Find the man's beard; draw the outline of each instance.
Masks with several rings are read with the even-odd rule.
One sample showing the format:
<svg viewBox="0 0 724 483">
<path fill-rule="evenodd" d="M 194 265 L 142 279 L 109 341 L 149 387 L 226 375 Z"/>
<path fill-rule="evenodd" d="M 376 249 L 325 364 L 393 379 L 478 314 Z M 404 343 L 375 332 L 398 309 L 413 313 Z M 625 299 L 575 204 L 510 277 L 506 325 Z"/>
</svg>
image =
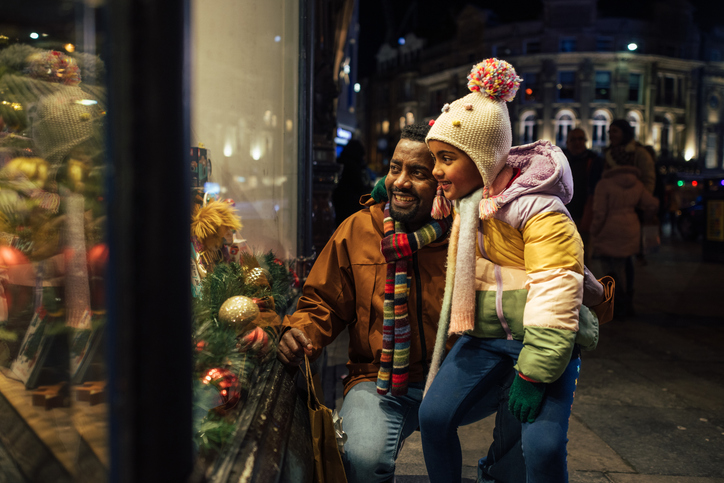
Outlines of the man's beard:
<svg viewBox="0 0 724 483">
<path fill-rule="evenodd" d="M 415 206 L 408 211 L 398 211 L 394 205 L 392 196 L 393 197 L 395 193 L 387 193 L 390 200 L 390 216 L 396 221 L 404 223 L 408 222 L 412 220 L 417 216 L 420 206 L 419 198 Z M 399 192 L 395 192 L 402 195 L 407 194 L 410 196 L 414 196 L 407 193 Z"/>
</svg>

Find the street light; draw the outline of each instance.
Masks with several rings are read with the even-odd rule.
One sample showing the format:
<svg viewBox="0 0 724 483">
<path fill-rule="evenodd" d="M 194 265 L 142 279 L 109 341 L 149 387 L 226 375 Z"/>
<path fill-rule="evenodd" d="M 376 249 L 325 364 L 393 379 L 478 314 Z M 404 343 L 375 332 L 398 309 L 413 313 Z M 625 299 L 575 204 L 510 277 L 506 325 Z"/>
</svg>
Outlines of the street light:
<svg viewBox="0 0 724 483">
<path fill-rule="evenodd" d="M 632 42 L 630 43 L 629 43 L 627 47 L 629 51 L 635 51 L 638 47 L 636 43 Z"/>
</svg>

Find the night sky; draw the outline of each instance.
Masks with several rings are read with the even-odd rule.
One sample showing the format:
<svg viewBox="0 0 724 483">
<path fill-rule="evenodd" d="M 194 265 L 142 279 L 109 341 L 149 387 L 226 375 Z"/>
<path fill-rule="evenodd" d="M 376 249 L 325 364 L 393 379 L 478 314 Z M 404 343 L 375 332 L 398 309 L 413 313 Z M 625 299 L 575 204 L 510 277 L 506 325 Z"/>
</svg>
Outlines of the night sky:
<svg viewBox="0 0 724 483">
<path fill-rule="evenodd" d="M 543 4 L 541 0 L 517 0 L 504 2 L 488 0 L 359 0 L 360 17 L 359 62 L 360 76 L 365 77 L 373 73 L 375 66 L 375 54 L 385 40 L 395 42 L 397 38 L 411 32 L 427 40 L 430 45 L 449 39 L 455 35 L 455 18 L 467 3 L 496 12 L 500 21 L 504 23 L 513 21 L 534 20 L 542 14 Z M 619 16 L 644 19 L 652 15 L 652 8 L 661 0 L 598 0 L 598 7 L 600 16 Z M 695 20 L 706 32 L 718 23 L 724 26 L 724 2 L 720 0 L 689 0 L 695 7 Z"/>
</svg>

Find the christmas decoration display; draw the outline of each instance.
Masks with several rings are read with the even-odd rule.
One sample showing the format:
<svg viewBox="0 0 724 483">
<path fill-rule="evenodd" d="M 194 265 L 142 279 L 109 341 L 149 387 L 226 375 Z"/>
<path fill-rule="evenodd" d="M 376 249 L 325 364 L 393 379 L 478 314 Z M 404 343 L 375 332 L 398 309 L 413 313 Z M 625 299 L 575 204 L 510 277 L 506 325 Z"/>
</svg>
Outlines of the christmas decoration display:
<svg viewBox="0 0 724 483">
<path fill-rule="evenodd" d="M 238 377 L 228 369 L 222 368 L 211 368 L 202 379 L 203 384 L 211 385 L 217 388 L 224 404 L 215 408 L 221 412 L 231 409 L 238 403 L 241 397 L 241 384 Z"/>
<path fill-rule="evenodd" d="M 217 262 L 199 283 L 198 294 L 194 299 L 193 338 L 191 348 L 194 355 L 194 375 L 197 382 L 194 387 L 195 441 L 202 457 L 212 457 L 233 433 L 234 423 L 262 367 L 275 357 L 282 316 L 291 305 L 298 291 L 294 285 L 295 277 L 286 263 L 275 256 L 272 251 L 258 256 L 242 250 L 238 263 Z"/>
<path fill-rule="evenodd" d="M 243 296 L 234 296 L 226 300 L 219 309 L 219 320 L 236 327 L 238 333 L 244 332 L 248 324 L 255 320 L 259 316 L 260 312 L 259 308 L 251 298 Z"/>
<path fill-rule="evenodd" d="M 202 277 L 214 269 L 216 263 L 228 262 L 222 249 L 224 244 L 233 243 L 233 233 L 242 228 L 241 221 L 232 205 L 222 201 L 210 201 L 204 205 L 196 208 L 192 217 L 191 232 L 193 245 L 196 251 L 196 261 L 199 272 Z"/>
</svg>

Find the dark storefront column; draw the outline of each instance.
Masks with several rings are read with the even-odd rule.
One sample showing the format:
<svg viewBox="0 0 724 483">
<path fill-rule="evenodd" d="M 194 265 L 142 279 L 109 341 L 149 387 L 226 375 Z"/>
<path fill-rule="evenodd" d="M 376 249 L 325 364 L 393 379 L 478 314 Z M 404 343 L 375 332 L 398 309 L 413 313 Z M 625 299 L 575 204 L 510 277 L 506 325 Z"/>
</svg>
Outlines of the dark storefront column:
<svg viewBox="0 0 724 483">
<path fill-rule="evenodd" d="M 188 113 L 188 2 L 157 1 L 153 2 L 110 0 L 109 5 L 109 120 L 111 173 L 109 191 L 109 225 L 110 265 L 109 315 L 110 429 L 111 451 L 110 482 L 185 482 L 192 469 L 191 386 L 189 247 L 189 174 L 187 156 L 189 118 Z"/>
</svg>

